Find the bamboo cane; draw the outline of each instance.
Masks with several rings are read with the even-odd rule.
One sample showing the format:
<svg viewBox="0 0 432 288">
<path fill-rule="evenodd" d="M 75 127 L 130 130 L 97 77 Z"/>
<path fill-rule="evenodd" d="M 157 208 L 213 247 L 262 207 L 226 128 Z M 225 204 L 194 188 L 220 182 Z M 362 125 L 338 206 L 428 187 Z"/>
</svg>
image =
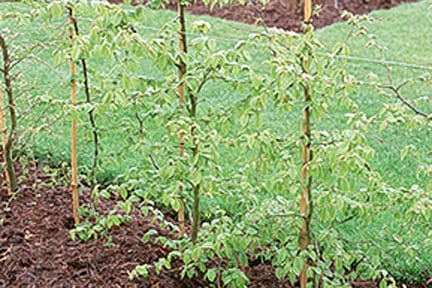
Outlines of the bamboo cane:
<svg viewBox="0 0 432 288">
<path fill-rule="evenodd" d="M 312 153 L 310 149 L 311 143 L 310 107 L 310 103 L 312 98 L 310 86 L 305 84 L 304 95 L 303 101 L 305 105 L 302 114 L 303 122 L 302 129 L 303 137 L 306 141 L 303 145 L 302 159 L 303 161 L 301 173 L 301 180 L 302 186 L 301 193 L 300 212 L 303 216 L 302 225 L 300 233 L 300 247 L 301 251 L 306 251 L 310 241 L 310 225 L 312 205 L 311 202 L 311 189 L 312 179 L 308 172 L 309 172 L 309 166 L 312 159 Z M 305 0 L 304 7 L 304 19 L 305 23 L 309 23 L 312 12 L 312 0 Z M 307 275 L 308 265 L 306 260 L 299 277 L 300 287 L 305 288 L 307 287 Z M 308 69 L 306 66 L 307 59 L 303 59 L 303 69 L 306 74 Z"/>
</svg>

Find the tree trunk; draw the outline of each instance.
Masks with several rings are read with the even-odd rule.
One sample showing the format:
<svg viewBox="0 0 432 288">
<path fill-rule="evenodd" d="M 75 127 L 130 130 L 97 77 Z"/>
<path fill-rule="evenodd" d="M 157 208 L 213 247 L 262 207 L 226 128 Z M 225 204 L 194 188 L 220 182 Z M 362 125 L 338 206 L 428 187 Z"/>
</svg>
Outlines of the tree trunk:
<svg viewBox="0 0 432 288">
<path fill-rule="evenodd" d="M 4 146 L 4 152 L 6 164 L 6 168 L 9 179 L 10 184 L 9 195 L 17 191 L 18 186 L 17 185 L 16 173 L 15 172 L 13 160 L 13 147 L 16 135 L 17 121 L 12 84 L 10 72 L 11 62 L 8 49 L 4 38 L 0 33 L 0 46 L 2 50 L 3 58 L 3 74 L 8 101 L 8 105 L 11 123 L 10 130 L 6 143 Z"/>
<path fill-rule="evenodd" d="M 200 222 L 200 183 L 193 185 L 193 209 L 192 230 L 191 235 L 192 241 L 194 244 L 197 240 Z M 194 160 L 195 162 L 195 157 L 198 157 L 199 149 L 197 137 L 195 124 L 193 122 L 191 129 L 191 136 L 193 140 L 193 146 L 192 150 Z M 189 94 L 190 100 L 190 114 L 191 118 L 195 120 L 197 107 L 197 101 L 196 96 L 192 93 Z M 200 173 L 199 161 L 197 161 L 193 168 L 194 173 Z"/>
<path fill-rule="evenodd" d="M 93 153 L 93 162 L 90 174 L 89 176 L 91 188 L 93 189 L 95 184 L 95 176 L 96 172 L 99 153 L 99 137 L 96 125 L 94 113 L 92 108 L 88 113 L 90 123 L 92 131 L 93 139 L 93 144 L 94 148 Z M 86 103 L 90 104 L 92 103 L 91 98 L 90 92 L 88 72 L 87 63 L 85 58 L 81 58 L 81 62 L 83 71 L 84 85 L 84 89 L 86 97 Z M 72 24 L 74 28 L 75 35 L 79 37 L 79 31 L 78 24 L 75 18 L 71 17 Z"/>
<path fill-rule="evenodd" d="M 184 9 L 184 4 L 179 0 L 178 3 L 179 34 L 178 39 L 180 53 L 187 53 L 186 35 L 186 31 Z M 179 107 L 182 111 L 184 109 L 184 105 L 185 99 L 184 94 L 184 84 L 182 81 L 187 69 L 183 59 L 179 55 L 178 72 L 179 72 L 178 77 L 179 82 L 178 87 L 178 91 Z M 181 184 L 179 188 L 180 205 L 178 213 L 179 237 L 183 237 L 185 232 L 184 223 L 185 225 L 184 213 L 184 209 L 185 205 L 184 200 L 182 194 L 183 190 L 183 186 Z M 179 133 L 179 156 L 182 157 L 184 156 L 184 134 L 181 130 Z"/>
<path fill-rule="evenodd" d="M 5 118 L 3 105 L 3 92 L 1 88 L 0 89 L 0 121 L 1 125 L 0 127 L 2 135 L 2 154 L 4 163 L 6 164 L 7 162 L 6 145 L 8 136 L 7 135 L 6 121 Z M 10 181 L 9 174 L 6 170 L 4 174 L 7 188 L 7 194 L 10 195 L 12 194 Z M 2 200 L 2 196 L 0 192 L 0 200 Z"/>
</svg>

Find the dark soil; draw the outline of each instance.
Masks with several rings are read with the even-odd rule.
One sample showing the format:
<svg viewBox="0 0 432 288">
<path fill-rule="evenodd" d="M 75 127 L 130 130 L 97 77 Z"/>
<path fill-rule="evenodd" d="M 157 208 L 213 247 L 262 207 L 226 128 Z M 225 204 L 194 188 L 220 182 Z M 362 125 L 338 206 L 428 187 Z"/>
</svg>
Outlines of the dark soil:
<svg viewBox="0 0 432 288">
<path fill-rule="evenodd" d="M 130 223 L 112 229 L 108 236 L 112 236 L 112 247 L 106 247 L 106 238 L 86 242 L 72 241 L 69 232 L 73 225 L 71 206 L 71 191 L 61 183 L 66 179 L 54 179 L 44 174 L 40 165 L 34 165 L 25 169 L 25 176 L 22 167 L 16 165 L 20 181 L 19 200 L 6 199 L 0 206 L 0 287 L 153 287 L 207 287 L 206 282 L 199 278 L 189 279 L 180 279 L 180 271 L 183 264 L 179 261 L 174 263 L 172 269 L 157 276 L 152 270 L 149 277 L 130 281 L 127 276 L 137 265 L 154 263 L 158 258 L 166 256 L 169 251 L 160 244 L 152 241 L 144 245 L 141 238 L 150 228 L 158 231 L 159 236 L 174 237 L 172 233 L 160 228 L 157 223 L 152 223 L 152 218 L 143 216 L 137 209 L 132 213 L 133 219 Z M 253 282 L 250 287 L 290 287 L 287 280 L 277 280 L 271 266 L 258 263 L 244 270 Z M 114 201 L 102 200 L 97 208 L 98 212 L 106 214 L 114 205 Z M 81 204 L 89 203 L 89 190 L 83 189 L 80 196 L 83 200 Z"/>
<path fill-rule="evenodd" d="M 238 21 L 251 24 L 265 25 L 269 27 L 276 27 L 296 31 L 301 31 L 302 27 L 301 22 L 303 18 L 303 12 L 302 7 L 295 7 L 293 4 L 296 0 L 271 0 L 266 6 L 258 5 L 234 5 L 224 8 L 217 7 L 212 11 L 200 1 L 188 7 L 186 11 L 193 14 L 205 14 L 225 19 Z M 313 17 L 312 22 L 317 29 L 342 20 L 340 15 L 344 11 L 348 11 L 358 15 L 366 14 L 372 11 L 380 9 L 388 9 L 402 3 L 415 2 L 417 0 L 314 0 L 312 5 L 321 7 L 321 12 L 317 15 Z M 168 0 L 166 7 L 175 11 L 178 0 Z M 297 0 L 299 3 L 303 3 L 303 1 Z M 253 0 L 250 2 L 257 2 L 259 1 Z M 112 0 L 116 2 L 121 0 Z"/>
</svg>

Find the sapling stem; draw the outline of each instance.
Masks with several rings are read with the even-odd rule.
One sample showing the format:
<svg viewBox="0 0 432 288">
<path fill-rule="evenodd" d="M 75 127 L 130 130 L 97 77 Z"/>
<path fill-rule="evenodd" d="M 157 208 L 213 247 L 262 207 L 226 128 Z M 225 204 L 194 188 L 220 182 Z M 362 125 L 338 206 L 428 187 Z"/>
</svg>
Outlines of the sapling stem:
<svg viewBox="0 0 432 288">
<path fill-rule="evenodd" d="M 78 211 L 79 205 L 78 182 L 77 159 L 77 144 L 76 125 L 76 121 L 72 116 L 71 129 L 71 169 L 72 175 L 71 179 L 72 197 L 72 204 L 74 224 L 79 224 L 79 218 Z M 75 65 L 74 61 L 71 56 L 70 61 L 71 90 L 71 104 L 74 109 L 77 102 L 76 88 L 75 71 Z M 68 10 L 69 30 L 69 37 L 72 42 L 74 35 L 74 25 L 73 12 L 72 7 L 69 6 L 67 9 Z"/>
<path fill-rule="evenodd" d="M 0 91 L 0 120 L 1 126 L 0 126 L 2 133 L 2 154 L 4 163 L 6 164 L 7 162 L 6 145 L 8 137 L 7 134 L 6 122 L 5 117 L 3 105 L 3 92 L 1 88 Z M 6 170 L 5 173 L 5 178 L 8 194 L 9 195 L 13 194 L 12 193 L 10 180 L 9 175 Z M 1 193 L 0 196 L 1 198 Z"/>
<path fill-rule="evenodd" d="M 181 53 L 187 53 L 186 36 L 185 18 L 184 11 L 184 5 L 181 0 L 178 0 L 178 10 L 179 28 L 178 39 L 179 49 Z M 181 55 L 179 56 L 178 71 L 178 77 L 179 83 L 177 89 L 179 105 L 180 110 L 184 110 L 184 85 L 183 78 L 186 72 L 186 65 L 183 60 Z M 182 195 L 183 190 L 183 186 L 179 184 L 179 196 L 180 206 L 178 212 L 179 236 L 180 238 L 184 236 L 185 232 L 185 228 L 184 227 L 185 223 L 184 212 L 185 206 L 184 199 Z M 179 135 L 179 156 L 182 157 L 184 156 L 184 132 L 180 130 Z"/>
<path fill-rule="evenodd" d="M 94 109 L 93 108 L 88 111 L 88 113 L 93 139 L 93 162 L 91 170 L 89 177 L 92 188 L 94 188 L 95 182 L 95 176 L 96 172 L 99 153 L 99 136 L 97 130 L 94 113 Z M 90 104 L 92 103 L 90 91 L 88 72 L 87 64 L 86 59 L 82 57 L 81 59 L 81 63 L 83 71 L 84 85 L 84 89 L 86 97 L 86 103 Z M 79 36 L 79 32 L 78 23 L 74 17 L 71 17 L 71 19 L 74 30 L 76 36 Z"/>
<path fill-rule="evenodd" d="M 16 175 L 13 160 L 13 147 L 15 140 L 17 124 L 17 117 L 15 107 L 14 96 L 12 87 L 11 72 L 10 74 L 11 66 L 11 61 L 8 48 L 6 44 L 6 40 L 0 32 L 0 46 L 2 51 L 3 59 L 3 66 L 2 71 L 5 84 L 6 93 L 8 100 L 8 107 L 10 118 L 10 129 L 9 134 L 6 138 L 6 144 L 4 144 L 4 153 L 6 164 L 6 169 L 8 176 L 10 185 L 10 189 L 8 189 L 8 194 L 11 195 L 18 189 Z"/>
</svg>

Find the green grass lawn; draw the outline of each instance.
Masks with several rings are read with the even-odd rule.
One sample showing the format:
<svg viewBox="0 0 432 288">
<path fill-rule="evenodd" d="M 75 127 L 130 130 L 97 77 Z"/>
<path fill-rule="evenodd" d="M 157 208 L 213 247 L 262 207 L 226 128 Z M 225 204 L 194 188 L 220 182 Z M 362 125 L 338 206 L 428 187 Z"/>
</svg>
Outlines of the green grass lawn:
<svg viewBox="0 0 432 288">
<path fill-rule="evenodd" d="M 430 40 L 432 36 L 430 29 L 432 21 L 432 12 L 428 5 L 428 1 L 420 1 L 419 3 L 401 5 L 387 11 L 378 11 L 371 13 L 371 17 L 379 20 L 368 25 L 369 33 L 376 35 L 376 42 L 380 45 L 386 47 L 385 57 L 388 61 L 400 63 L 400 65 L 391 65 L 393 81 L 397 84 L 408 78 L 424 75 L 431 72 L 431 65 L 432 61 Z M 374 164 L 386 180 L 390 180 L 397 185 L 410 186 L 416 183 L 427 183 L 428 178 L 416 178 L 416 164 L 414 160 L 401 161 L 399 152 L 404 147 L 411 144 L 428 151 L 432 149 L 432 144 L 426 139 L 432 139 L 431 129 L 425 129 L 413 132 L 401 130 L 399 126 L 374 135 L 383 139 L 383 144 L 370 137 L 371 144 L 377 153 Z M 389 99 L 376 95 L 369 89 L 362 87 L 355 100 L 368 115 L 374 115 L 381 109 L 383 103 L 388 103 Z M 366 75 L 373 73 L 388 83 L 386 70 L 383 65 L 378 65 L 374 63 L 368 63 L 367 59 L 363 61 L 350 60 L 348 69 L 360 78 L 367 79 Z M 431 87 L 427 84 L 417 84 L 409 87 L 402 92 L 411 101 L 421 96 L 428 96 L 418 104 L 426 113 L 431 113 Z M 340 40 L 341 35 L 347 35 L 350 31 L 345 25 L 339 23 L 316 32 L 323 41 L 330 46 Z M 359 37 L 351 40 L 349 45 L 353 56 L 375 59 L 380 59 L 380 54 L 374 49 L 366 47 L 366 40 Z M 406 63 L 421 66 L 417 69 L 402 66 Z"/>
<path fill-rule="evenodd" d="M 388 61 L 413 64 L 429 68 L 417 69 L 391 64 L 394 82 L 432 72 L 432 30 L 432 11 L 428 7 L 428 0 L 412 4 L 405 4 L 390 10 L 373 12 L 371 16 L 380 20 L 367 24 L 369 32 L 376 35 L 377 43 L 388 48 L 385 55 Z M 402 124 L 380 131 L 378 122 L 375 127 L 371 127 L 366 139 L 375 151 L 375 157 L 372 164 L 373 168 L 380 173 L 385 181 L 391 182 L 394 187 L 418 185 L 426 189 L 432 189 L 431 181 L 425 174 L 417 176 L 418 162 L 414 154 L 401 161 L 400 152 L 406 145 L 414 145 L 421 151 L 432 151 L 432 130 L 426 128 L 420 129 L 408 129 Z M 97 119 L 98 126 L 103 126 L 101 137 L 102 147 L 99 180 L 109 182 L 129 168 L 140 167 L 149 162 L 147 147 L 140 150 L 128 144 L 129 140 L 138 141 L 137 124 L 130 112 L 121 109 L 108 111 L 103 119 Z M 30 133 L 28 143 L 37 158 L 55 165 L 69 160 L 69 123 L 58 121 L 35 133 Z M 19 67 L 23 70 L 26 78 L 47 87 L 44 91 L 35 91 L 33 96 L 54 95 L 64 100 L 68 99 L 68 70 L 67 62 L 57 68 L 61 76 L 34 62 L 24 61 Z M 187 16 L 189 23 L 199 19 L 209 22 L 213 28 L 209 35 L 214 38 L 221 49 L 231 49 L 235 44 L 234 39 L 246 39 L 251 31 L 260 31 L 257 27 L 206 17 Z M 396 249 L 392 256 L 397 260 L 389 268 L 395 275 L 406 279 L 420 277 L 423 272 L 432 270 L 432 259 L 431 254 Z M 397 223 L 403 222 L 403 217 L 394 222 L 397 211 L 388 211 L 379 215 L 373 215 L 376 225 L 372 227 L 364 227 L 358 222 L 354 221 L 346 226 L 347 235 L 353 239 L 360 235 L 378 235 L 384 225 L 389 227 L 395 233 L 403 233 Z M 228 105 L 234 98 L 243 96 L 238 91 L 234 91 L 229 85 L 217 81 L 205 86 L 202 94 L 209 98 L 202 105 L 203 110 Z M 361 87 L 354 96 L 355 101 L 368 116 L 373 116 L 381 110 L 383 104 L 389 102 L 393 103 L 398 101 L 384 97 L 368 87 Z M 136 29 L 143 35 L 153 35 L 162 25 L 175 19 L 175 13 L 168 11 L 157 11 L 145 10 L 146 17 L 140 23 L 136 23 Z M 416 103 L 427 113 L 432 113 L 432 87 L 425 84 L 417 84 L 403 90 L 407 99 Z M 376 74 L 382 81 L 386 81 L 386 69 L 377 63 L 371 63 L 365 60 L 348 60 L 348 70 L 360 79 L 367 80 L 370 73 Z M 317 31 L 318 38 L 330 48 L 348 34 L 350 28 L 341 22 Z M 80 164 L 83 168 L 91 166 L 91 139 L 84 114 L 81 119 L 79 153 Z M 279 131 L 283 134 L 287 126 L 296 116 L 278 115 L 270 105 L 265 112 L 264 126 Z M 366 39 L 360 37 L 349 40 L 350 55 L 361 58 L 378 59 L 381 55 L 371 48 L 366 48 Z M 20 38 L 29 41 L 48 37 L 36 22 L 23 27 Z M 37 126 L 39 122 L 35 122 L 36 114 L 42 112 L 53 117 L 59 114 L 58 109 L 62 104 L 33 108 L 35 113 L 22 122 L 28 125 Z M 343 128 L 345 123 L 344 111 L 339 111 L 337 106 L 329 110 L 339 112 L 319 123 L 324 127 Z M 204 199 L 203 207 L 208 207 L 217 203 L 227 210 L 240 209 L 235 201 L 228 202 L 224 199 L 214 199 Z M 161 141 L 162 132 L 156 130 L 157 125 L 150 119 L 146 123 L 147 137 L 152 141 Z M 154 69 L 152 62 L 144 59 L 138 72 L 151 77 L 163 77 L 160 73 Z M 89 60 L 89 67 L 103 71 L 111 70 L 109 61 L 102 59 Z M 265 54 L 258 51 L 251 50 L 252 59 L 259 64 L 255 69 L 265 71 Z M 420 242 L 426 239 L 428 226 L 423 223 L 418 228 L 415 240 Z M 24 8 L 19 4 L 0 3 L 1 12 Z M 240 169 L 234 164 L 237 155 L 227 155 L 225 160 L 227 169 Z M 48 49 L 38 56 L 53 65 L 52 49 Z M 131 119 L 130 126 L 119 127 L 119 119 Z M 425 159 L 427 154 L 421 154 L 421 161 L 432 164 L 432 157 Z M 82 32 L 86 32 L 85 19 L 78 18 L 82 23 Z M 262 199 L 274 196 L 270 193 L 263 193 Z M 7 22 L 2 22 L 0 28 L 9 27 Z M 17 100 L 24 110 L 28 105 Z M 192 41 L 198 36 L 190 35 L 188 40 Z M 417 259 L 420 266 L 412 265 Z M 424 96 L 422 100 L 415 100 L 420 96 Z M 79 95 L 83 97 L 82 86 Z"/>
<path fill-rule="evenodd" d="M 377 11 L 371 15 L 380 20 L 368 25 L 370 33 L 375 34 L 379 44 L 388 48 L 386 59 L 392 61 L 426 66 L 432 62 L 429 42 L 431 34 L 428 28 L 431 21 L 431 12 L 425 1 L 414 4 L 402 5 L 388 11 Z M 402 163 L 398 151 L 411 143 L 421 149 L 430 150 L 429 142 L 422 139 L 431 139 L 431 130 L 400 133 L 400 126 L 384 130 L 379 136 L 377 131 L 371 131 L 369 139 L 376 152 L 374 167 L 386 180 L 390 180 L 396 185 L 409 186 L 420 183 L 426 186 L 428 179 L 424 176 L 417 179 L 415 158 L 408 158 Z M 230 39 L 247 38 L 250 31 L 258 30 L 257 28 L 238 23 L 205 17 L 190 16 L 189 23 L 201 18 L 209 22 L 213 28 L 211 33 L 222 49 L 232 48 L 236 43 Z M 117 153 L 111 156 L 113 160 L 108 166 L 104 165 L 104 172 L 99 174 L 100 180 L 110 179 L 128 167 L 133 167 L 138 159 L 133 152 L 128 154 L 122 142 L 126 137 L 117 131 L 109 135 L 110 141 L 102 141 L 108 151 L 117 151 L 121 149 L 125 155 L 119 158 Z M 68 128 L 62 123 L 56 123 L 50 130 L 58 139 L 47 149 L 43 147 L 41 154 L 49 152 L 56 162 L 68 158 Z M 66 99 L 69 93 L 64 82 L 60 83 L 57 74 L 51 74 L 45 66 L 31 64 L 31 69 L 24 68 L 29 78 L 43 81 L 42 85 L 52 86 L 54 80 L 59 84 L 50 91 Z M 368 116 L 376 114 L 385 102 L 395 102 L 378 95 L 366 87 L 362 87 L 355 97 L 356 101 Z M 137 25 L 144 35 L 151 35 L 165 23 L 175 18 L 175 13 L 168 11 L 149 11 L 143 21 Z M 382 65 L 365 61 L 349 60 L 348 70 L 361 79 L 366 79 L 369 73 L 375 73 L 382 81 L 386 81 L 386 71 Z M 339 23 L 317 31 L 319 37 L 329 48 L 348 35 L 350 27 Z M 206 86 L 203 92 L 212 102 L 214 98 L 220 104 L 230 100 L 234 92 L 228 86 L 220 87 L 220 82 L 213 82 Z M 362 58 L 379 59 L 379 54 L 372 48 L 366 48 L 366 39 L 360 37 L 349 40 L 351 55 Z M 394 82 L 397 83 L 408 77 L 425 74 L 431 70 L 415 69 L 392 65 Z M 428 95 L 432 89 L 427 85 L 410 86 L 405 92 L 408 99 Z M 344 113 L 338 113 L 322 125 L 338 127 L 345 122 Z M 149 62 L 143 62 L 141 74 L 156 77 L 160 76 L 152 67 Z M 81 145 L 81 164 L 85 166 L 90 164 L 88 145 Z M 266 117 L 270 127 L 284 122 L 280 115 L 276 115 L 280 121 L 275 122 L 271 110 Z M 265 54 L 250 51 L 256 63 L 264 63 Z M 90 61 L 90 67 L 109 67 L 104 60 Z M 430 99 L 418 102 L 426 111 L 431 112 Z M 22 32 L 29 34 L 24 37 L 44 37 L 39 33 L 32 34 L 31 30 Z M 63 71 L 63 78 L 67 79 L 67 64 L 57 68 Z M 47 51 L 42 58 L 52 62 L 51 52 Z M 413 14 L 417 21 L 412 22 L 408 16 Z M 192 41 L 197 36 L 191 35 L 188 41 Z M 101 158 L 108 159 L 106 152 Z M 46 138 L 42 132 L 41 139 Z M 3 4 L 6 9 L 9 4 Z M 36 150 L 41 146 L 35 145 Z M 99 96 L 95 95 L 96 102 Z M 48 74 L 48 77 L 40 77 Z"/>
</svg>

